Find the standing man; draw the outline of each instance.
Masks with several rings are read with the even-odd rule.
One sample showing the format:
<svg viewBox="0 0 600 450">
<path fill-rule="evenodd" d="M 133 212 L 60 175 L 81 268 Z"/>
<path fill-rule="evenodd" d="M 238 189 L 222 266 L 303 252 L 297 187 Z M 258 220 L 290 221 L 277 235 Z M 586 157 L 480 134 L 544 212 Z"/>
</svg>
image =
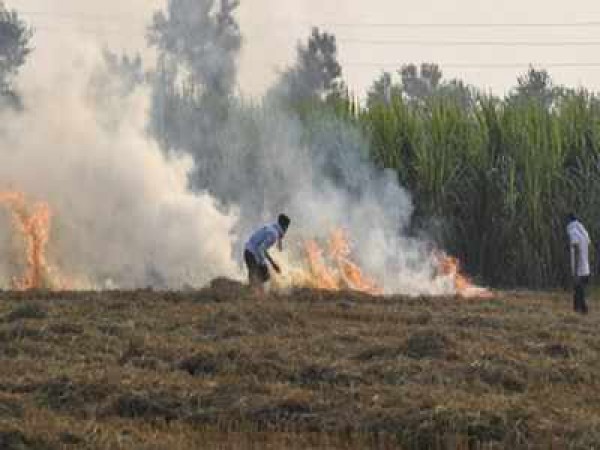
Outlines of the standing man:
<svg viewBox="0 0 600 450">
<path fill-rule="evenodd" d="M 254 288 L 261 295 L 264 291 L 264 285 L 270 278 L 269 269 L 266 262 L 269 262 L 273 268 L 278 273 L 282 272 L 280 268 L 270 256 L 268 251 L 276 242 L 280 251 L 282 251 L 282 240 L 289 226 L 290 222 L 289 217 L 284 214 L 280 214 L 276 223 L 266 225 L 254 232 L 245 245 L 244 252 L 244 260 L 248 270 L 250 286 Z"/>
<path fill-rule="evenodd" d="M 585 297 L 585 290 L 590 278 L 589 251 L 589 247 L 591 243 L 588 232 L 583 225 L 574 214 L 567 215 L 567 231 L 570 247 L 570 252 L 571 268 L 574 281 L 574 310 L 582 314 L 588 314 L 588 309 Z"/>
</svg>

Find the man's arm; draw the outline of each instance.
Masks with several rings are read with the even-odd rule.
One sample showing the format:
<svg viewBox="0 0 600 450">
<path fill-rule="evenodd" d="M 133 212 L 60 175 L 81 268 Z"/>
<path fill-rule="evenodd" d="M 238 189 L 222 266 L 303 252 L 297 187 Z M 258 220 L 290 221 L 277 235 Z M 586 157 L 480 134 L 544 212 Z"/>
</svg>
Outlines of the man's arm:
<svg viewBox="0 0 600 450">
<path fill-rule="evenodd" d="M 580 257 L 580 247 L 578 243 L 572 243 L 571 246 L 571 262 L 572 274 L 575 279 L 578 275 L 579 271 Z"/>
<path fill-rule="evenodd" d="M 271 257 L 267 251 L 264 252 L 265 257 L 269 262 L 277 273 L 281 273 L 281 269 L 280 268 Z"/>
</svg>

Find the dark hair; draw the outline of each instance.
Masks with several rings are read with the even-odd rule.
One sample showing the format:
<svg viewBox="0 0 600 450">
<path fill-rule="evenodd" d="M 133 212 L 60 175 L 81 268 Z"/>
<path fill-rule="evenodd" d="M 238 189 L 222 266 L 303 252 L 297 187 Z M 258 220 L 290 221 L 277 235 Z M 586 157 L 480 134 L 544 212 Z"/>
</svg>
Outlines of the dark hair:
<svg viewBox="0 0 600 450">
<path fill-rule="evenodd" d="M 288 216 L 284 214 L 280 214 L 278 217 L 278 224 L 280 225 L 284 232 L 286 232 L 288 228 L 291 221 L 289 217 Z"/>
<path fill-rule="evenodd" d="M 567 215 L 566 213 L 565 220 L 567 224 L 568 224 L 574 221 L 578 220 L 576 215 L 573 213 L 568 213 Z"/>
</svg>

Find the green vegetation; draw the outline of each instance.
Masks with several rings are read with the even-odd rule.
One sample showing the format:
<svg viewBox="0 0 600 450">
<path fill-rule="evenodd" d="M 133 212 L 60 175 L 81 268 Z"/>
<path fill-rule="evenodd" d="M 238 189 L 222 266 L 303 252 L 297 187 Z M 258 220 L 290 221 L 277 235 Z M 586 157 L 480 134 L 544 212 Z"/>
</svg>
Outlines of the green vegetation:
<svg viewBox="0 0 600 450">
<path fill-rule="evenodd" d="M 585 91 L 554 91 L 551 106 L 547 105 L 548 92 L 537 96 L 514 95 L 503 100 L 481 95 L 466 103 L 463 96 L 447 95 L 446 90 L 415 101 L 402 94 L 401 89 L 395 89 L 389 101 L 371 101 L 368 107 L 358 108 L 354 102 L 343 99 L 329 100 L 335 106 L 329 110 L 363 128 L 370 140 L 370 155 L 376 166 L 396 170 L 400 183 L 412 193 L 417 210 L 416 225 L 428 230 L 444 247 L 464 261 L 469 272 L 480 275 L 485 282 L 498 286 L 521 286 L 538 287 L 561 286 L 568 280 L 569 274 L 563 217 L 567 212 L 575 211 L 590 230 L 592 236 L 600 234 L 600 211 L 595 200 L 600 193 L 600 100 Z"/>
<path fill-rule="evenodd" d="M 30 42 L 33 35 L 33 31 L 28 26 L 20 17 L 16 11 L 7 9 L 3 1 L 0 1 L 0 107 L 2 107 L 4 102 L 13 107 L 21 107 L 21 101 L 15 87 L 15 80 L 20 70 L 32 49 Z"/>
<path fill-rule="evenodd" d="M 276 176 L 269 170 L 273 156 L 264 147 L 275 146 L 283 161 L 296 160 L 304 150 L 297 147 L 296 135 L 301 135 L 313 160 L 327 160 L 327 170 L 317 172 L 348 191 L 361 191 L 347 181 L 351 176 L 338 170 L 344 160 L 360 151 L 379 167 L 396 171 L 400 183 L 413 195 L 416 214 L 412 231 L 432 237 L 442 247 L 460 258 L 470 273 L 495 286 L 558 287 L 570 280 L 563 216 L 570 211 L 578 214 L 594 238 L 600 231 L 600 209 L 594 204 L 600 193 L 600 99 L 588 92 L 555 85 L 548 71 L 531 68 L 516 79 L 515 88 L 503 99 L 488 95 L 458 79 L 445 79 L 441 68 L 435 63 L 404 64 L 393 74 L 384 72 L 371 86 L 364 105 L 352 99 L 344 80 L 335 35 L 315 28 L 304 42 L 297 46 L 296 58 L 257 106 L 249 108 L 234 95 L 235 61 L 241 48 L 240 29 L 233 14 L 239 3 L 224 2 L 220 14 L 211 14 L 211 7 L 198 11 L 184 0 L 170 3 L 167 12 L 155 15 L 149 42 L 157 47 L 160 61 L 154 75 L 151 129 L 162 147 L 192 154 L 198 172 L 191 182 L 197 190 L 206 189 L 218 199 L 241 207 L 242 217 L 248 216 L 245 205 L 265 204 L 274 209 L 289 205 L 294 189 L 273 200 L 264 193 L 281 189 L 280 184 L 267 181 L 276 178 L 291 180 L 295 172 L 283 167 Z M 236 192 L 230 186 L 231 176 L 240 181 L 247 172 L 260 179 L 265 188 L 249 201 L 246 191 Z M 290 119 L 281 129 L 260 119 L 273 111 Z M 335 116 L 349 126 L 345 129 L 336 123 L 319 139 L 320 126 Z M 213 68 L 212 56 L 205 49 L 219 49 L 220 63 Z M 171 42 L 176 38 L 185 44 L 182 50 Z M 182 85 L 174 74 L 188 74 Z M 351 146 L 349 137 L 363 133 Z M 296 172 L 309 173 L 309 169 L 296 166 Z M 207 26 L 198 28 L 195 17 Z M 241 125 L 235 121 L 238 116 L 245 117 Z M 253 124 L 253 133 L 247 133 L 248 124 Z M 303 129 L 296 130 L 298 117 Z"/>
</svg>

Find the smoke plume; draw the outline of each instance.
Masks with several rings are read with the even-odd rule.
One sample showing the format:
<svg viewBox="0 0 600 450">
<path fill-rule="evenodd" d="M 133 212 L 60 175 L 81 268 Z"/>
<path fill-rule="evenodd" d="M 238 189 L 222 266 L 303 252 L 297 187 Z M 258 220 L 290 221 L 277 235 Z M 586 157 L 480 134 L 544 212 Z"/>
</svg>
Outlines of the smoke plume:
<svg viewBox="0 0 600 450">
<path fill-rule="evenodd" d="M 398 183 L 395 173 L 375 169 L 367 160 L 368 144 L 359 130 L 339 119 L 323 113 L 303 122 L 287 114 L 275 104 L 266 103 L 250 108 L 239 105 L 231 109 L 228 121 L 218 130 L 219 156 L 222 163 L 212 161 L 213 170 L 205 174 L 201 184 L 225 204 L 235 206 L 241 212 L 234 230 L 240 238 L 235 243 L 235 254 L 240 254 L 244 240 L 257 225 L 274 219 L 280 211 L 291 215 L 293 222 L 287 237 L 289 253 L 284 257 L 296 261 L 302 258 L 304 242 L 310 238 L 325 242 L 332 231 L 343 229 L 351 240 L 353 259 L 389 293 L 426 294 L 452 293 L 454 289 L 452 278 L 436 277 L 437 263 L 427 242 L 407 236 L 413 208 L 410 196 Z M 200 149 L 198 159 L 205 162 L 212 159 Z"/>
<path fill-rule="evenodd" d="M 223 212 L 213 198 L 203 193 L 192 194 L 188 189 L 188 175 L 192 164 L 189 157 L 165 155 L 146 134 L 148 95 L 141 90 L 125 97 L 103 99 L 101 105 L 90 82 L 98 72 L 102 54 L 95 45 L 84 46 L 81 39 L 57 39 L 38 47 L 22 77 L 20 85 L 25 107 L 23 112 L 3 111 L 0 120 L 0 181 L 3 190 L 19 190 L 50 205 L 53 219 L 49 247 L 49 261 L 66 275 L 73 278 L 75 286 L 88 287 L 118 286 L 124 287 L 201 285 L 218 275 L 236 276 L 238 270 L 231 255 L 232 229 L 236 221 L 235 211 Z M 7 255 L 16 244 L 9 237 L 13 232 L 7 213 L 1 219 L 0 254 Z M 4 286 L 16 270 L 4 260 L 1 274 Z"/>
<path fill-rule="evenodd" d="M 302 121 L 271 98 L 250 102 L 235 96 L 217 102 L 207 85 L 198 103 L 190 105 L 178 91 L 171 110 L 165 110 L 164 93 L 149 92 L 156 85 L 132 87 L 125 93 L 118 81 L 102 67 L 103 55 L 97 46 L 79 37 L 40 41 L 19 82 L 25 111 L 2 110 L 0 121 L 0 191 L 20 191 L 51 206 L 52 218 L 47 261 L 65 277 L 72 278 L 74 287 L 139 287 L 180 288 L 187 285 L 200 286 L 217 276 L 241 277 L 241 255 L 244 241 L 254 229 L 285 211 L 292 219 L 285 255 L 279 256 L 294 266 L 302 261 L 302 244 L 308 239 L 325 239 L 332 230 L 343 228 L 351 239 L 354 260 L 389 293 L 438 294 L 455 292 L 452 278 L 435 276 L 436 264 L 425 242 L 406 236 L 413 208 L 410 196 L 399 184 L 394 174 L 374 168 L 368 160 L 368 143 L 359 129 L 328 113 L 315 113 Z M 0 254 L 14 254 L 15 238 L 8 214 L 0 214 Z M 7 287 L 19 264 L 12 258 L 0 263 L 0 283 Z M 161 117 L 160 130 L 153 128 L 154 138 L 150 138 L 147 130 L 152 118 Z M 206 67 L 204 61 L 187 61 L 191 67 Z M 228 74 L 227 86 L 232 84 L 236 74 Z M 234 69 L 227 53 L 227 64 L 217 65 Z"/>
</svg>

